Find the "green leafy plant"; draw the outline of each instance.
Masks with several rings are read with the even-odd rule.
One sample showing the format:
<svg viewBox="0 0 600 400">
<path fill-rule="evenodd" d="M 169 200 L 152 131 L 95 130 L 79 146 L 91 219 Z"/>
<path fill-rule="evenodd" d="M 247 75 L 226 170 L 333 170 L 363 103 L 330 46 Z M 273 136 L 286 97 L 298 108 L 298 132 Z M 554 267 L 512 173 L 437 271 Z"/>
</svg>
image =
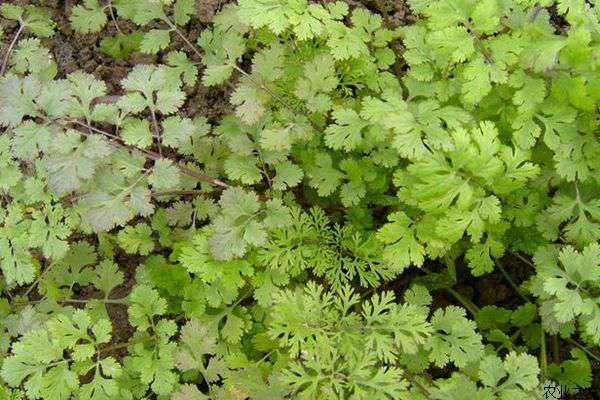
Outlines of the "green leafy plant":
<svg viewBox="0 0 600 400">
<path fill-rule="evenodd" d="M 135 51 L 139 50 L 143 34 L 139 32 L 135 32 L 130 34 L 119 34 L 113 37 L 104 37 L 101 42 L 99 50 L 104 53 L 116 59 L 125 59 L 131 55 Z"/>
<path fill-rule="evenodd" d="M 597 294 L 600 269 L 598 262 L 600 258 L 600 248 L 596 242 L 586 247 L 579 253 L 571 247 L 564 247 L 558 254 L 555 248 L 541 248 L 535 256 L 538 269 L 537 282 L 540 286 L 536 294 L 543 300 L 541 309 L 549 313 L 547 323 L 555 329 L 558 325 L 573 322 L 578 319 L 582 329 L 592 342 L 596 342 L 600 339 L 599 300 Z"/>
<path fill-rule="evenodd" d="M 84 0 L 72 5 L 68 29 L 51 21 L 47 8 L 2 3 L 5 49 L 0 79 L 0 399 L 67 399 L 415 399 L 543 399 L 545 387 L 563 386 L 575 394 L 592 387 L 600 342 L 600 199 L 599 183 L 600 15 L 594 2 L 410 0 L 412 17 L 393 27 L 389 15 L 339 1 L 322 3 L 299 0 L 243 0 L 223 6 L 201 33 L 194 0 Z M 93 36 L 104 56 L 133 62 L 120 81 L 104 82 L 97 71 L 65 71 L 52 46 L 55 28 Z M 222 111 L 205 114 L 196 102 L 205 90 L 230 102 Z"/>
<path fill-rule="evenodd" d="M 107 398 L 118 393 L 117 383 L 111 379 L 119 376 L 121 372 L 120 367 L 114 358 L 110 357 L 100 359 L 99 345 L 110 341 L 112 328 L 108 320 L 102 319 L 92 323 L 89 315 L 84 310 L 73 311 L 72 316 L 58 315 L 46 323 L 46 328 L 27 332 L 13 348 L 13 355 L 4 362 L 1 372 L 2 377 L 9 385 L 17 386 L 23 383 L 28 396 L 35 398 L 70 398 L 73 392 L 78 392 L 78 396 L 89 398 Z M 84 375 L 93 370 L 93 378 L 89 384 L 79 385 L 78 375 Z M 64 355 L 65 351 L 71 353 L 67 359 Z"/>
<path fill-rule="evenodd" d="M 11 52 L 20 37 L 24 32 L 28 32 L 37 37 L 42 38 L 49 37 L 53 35 L 55 24 L 47 14 L 42 10 L 33 6 L 29 6 L 23 7 L 15 4 L 5 3 L 0 6 L 0 15 L 8 20 L 17 21 L 18 27 L 11 42 L 10 43 L 1 62 L 0 69 L 0 76 L 3 76 L 6 72 Z M 38 52 L 32 51 L 33 55 L 38 55 Z M 48 77 L 52 78 L 53 76 Z"/>
<path fill-rule="evenodd" d="M 107 5 L 103 5 L 97 0 L 84 0 L 82 4 L 76 5 L 71 9 L 70 23 L 76 31 L 84 34 L 100 32 L 108 22 L 108 14 L 115 20 L 115 13 L 122 17 L 130 20 L 139 26 L 143 26 L 155 21 L 159 21 L 168 27 L 164 29 L 152 29 L 144 33 L 140 45 L 141 51 L 148 53 L 155 53 L 167 47 L 170 42 L 170 32 L 174 31 L 181 35 L 181 32 L 177 29 L 176 25 L 184 25 L 189 22 L 191 16 L 194 12 L 194 2 L 190 0 L 163 1 L 145 0 L 119 0 L 109 1 Z M 117 36 L 111 40 L 121 40 L 121 47 L 124 40 L 126 45 L 130 45 L 131 37 Z"/>
</svg>

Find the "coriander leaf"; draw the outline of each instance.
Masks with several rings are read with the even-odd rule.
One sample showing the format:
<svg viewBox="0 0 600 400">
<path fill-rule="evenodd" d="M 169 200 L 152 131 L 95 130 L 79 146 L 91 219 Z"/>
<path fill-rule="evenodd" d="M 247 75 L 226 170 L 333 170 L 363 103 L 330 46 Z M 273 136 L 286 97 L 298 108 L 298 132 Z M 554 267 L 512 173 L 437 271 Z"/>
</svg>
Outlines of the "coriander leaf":
<svg viewBox="0 0 600 400">
<path fill-rule="evenodd" d="M 155 54 L 164 49 L 167 48 L 170 42 L 170 30 L 152 29 L 144 34 L 140 44 L 140 50 L 145 53 L 151 54 Z"/>
<path fill-rule="evenodd" d="M 98 0 L 84 0 L 83 5 L 78 5 L 72 8 L 71 11 L 70 21 L 73 28 L 80 33 L 93 33 L 98 32 L 103 28 L 107 21 L 107 17 L 99 3 Z"/>
<path fill-rule="evenodd" d="M 152 172 L 148 178 L 148 182 L 152 185 L 155 190 L 161 190 L 175 187 L 179 184 L 180 176 L 179 168 L 170 160 L 162 158 L 156 161 L 152 170 Z"/>
<path fill-rule="evenodd" d="M 121 136 L 125 144 L 143 149 L 152 145 L 153 141 L 152 134 L 150 130 L 150 124 L 148 120 L 132 118 L 131 119 L 127 119 L 123 125 L 121 132 Z"/>
<path fill-rule="evenodd" d="M 134 226 L 128 226 L 119 232 L 118 239 L 119 244 L 127 253 L 132 254 L 148 255 L 153 250 L 155 246 L 153 238 L 151 237 L 152 233 L 152 229 L 146 223 L 141 223 Z"/>
</svg>

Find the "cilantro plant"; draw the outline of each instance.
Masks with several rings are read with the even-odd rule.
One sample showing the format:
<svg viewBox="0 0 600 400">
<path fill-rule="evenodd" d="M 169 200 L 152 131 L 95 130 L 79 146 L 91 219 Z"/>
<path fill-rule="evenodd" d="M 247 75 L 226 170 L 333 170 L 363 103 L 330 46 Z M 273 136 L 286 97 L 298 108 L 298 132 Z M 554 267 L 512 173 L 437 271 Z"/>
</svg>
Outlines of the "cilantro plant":
<svg viewBox="0 0 600 400">
<path fill-rule="evenodd" d="M 600 13 L 594 1 L 408 0 L 414 20 L 393 27 L 387 14 L 341 1 L 241 0 L 223 5 L 208 26 L 200 24 L 195 0 L 85 0 L 73 3 L 66 25 L 53 22 L 48 7 L 2 3 L 0 69 L 0 398 L 56 400 L 345 399 L 543 399 L 545 387 L 565 387 L 574 394 L 592 387 L 600 356 L 600 154 L 598 102 L 600 98 Z M 103 60 L 112 57 L 128 69 L 121 80 L 108 82 L 94 68 L 65 69 L 52 43 L 56 29 L 94 40 Z M 201 90 L 227 99 L 227 106 L 215 116 L 196 104 Z M 504 300 L 490 301 L 485 288 L 501 293 L 497 278 L 513 293 Z"/>
</svg>

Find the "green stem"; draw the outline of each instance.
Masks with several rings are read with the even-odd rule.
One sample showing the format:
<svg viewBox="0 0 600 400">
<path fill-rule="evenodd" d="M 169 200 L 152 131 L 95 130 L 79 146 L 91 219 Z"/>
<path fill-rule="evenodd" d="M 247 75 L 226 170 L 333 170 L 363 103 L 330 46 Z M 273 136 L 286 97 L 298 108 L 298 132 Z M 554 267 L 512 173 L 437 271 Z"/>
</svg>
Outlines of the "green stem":
<svg viewBox="0 0 600 400">
<path fill-rule="evenodd" d="M 24 24 L 20 20 L 19 23 L 19 27 L 14 37 L 6 51 L 0 70 L 0 77 L 4 75 L 6 71 L 10 55 L 20 36 L 24 28 Z"/>
<path fill-rule="evenodd" d="M 535 268 L 535 266 L 531 261 L 524 257 L 520 254 L 515 252 L 516 253 L 513 253 L 517 258 L 529 266 L 533 268 Z"/>
<path fill-rule="evenodd" d="M 546 340 L 545 333 L 543 328 L 543 324 L 541 324 L 540 327 L 541 336 L 540 341 L 541 345 L 540 354 L 541 376 L 541 382 L 545 382 L 547 375 L 547 367 L 548 363 L 547 361 L 546 344 Z"/>
<path fill-rule="evenodd" d="M 595 361 L 600 362 L 600 357 L 595 354 L 585 346 L 583 345 L 571 338 L 569 338 L 565 340 L 569 341 L 568 342 L 584 351 L 587 355 L 594 359 Z"/>
<path fill-rule="evenodd" d="M 505 269 L 501 263 L 500 260 L 496 260 L 496 265 L 510 285 L 517 293 L 526 303 L 530 302 L 530 301 L 522 292 L 522 291 L 510 276 Z"/>
<path fill-rule="evenodd" d="M 514 342 L 518 339 L 521 334 L 522 333 L 520 328 L 519 327 L 509 338 L 509 342 L 503 344 L 499 347 L 498 347 L 496 351 L 499 352 L 506 347 L 511 352 L 514 348 Z"/>
<path fill-rule="evenodd" d="M 414 386 L 420 391 L 428 398 L 432 398 L 433 397 L 431 392 L 430 392 L 428 388 L 423 385 L 411 374 L 406 371 L 403 371 L 403 375 L 405 379 L 406 379 Z"/>
<path fill-rule="evenodd" d="M 121 34 L 122 34 L 122 32 L 117 21 L 114 11 L 114 7 L 112 3 L 112 0 L 109 0 L 108 3 L 107 7 L 108 7 L 111 18 L 115 26 L 118 33 Z"/>
<path fill-rule="evenodd" d="M 92 299 L 72 299 L 54 300 L 58 303 L 84 304 L 94 301 L 98 301 L 102 303 L 109 304 L 117 304 L 126 305 L 130 303 L 124 299 L 98 299 L 94 298 Z M 33 300 L 22 303 L 25 304 L 37 304 L 42 302 L 44 300 Z"/>
<path fill-rule="evenodd" d="M 35 281 L 33 282 L 27 290 L 24 295 L 24 297 L 28 297 L 28 296 L 32 291 L 41 281 L 41 280 L 45 275 L 51 268 L 53 264 L 52 264 L 49 266 L 39 274 Z"/>
<path fill-rule="evenodd" d="M 202 190 L 176 190 L 172 191 L 154 192 L 151 195 L 154 197 L 178 196 L 182 196 L 187 195 L 193 196 L 197 195 L 206 194 L 206 191 Z"/>
<path fill-rule="evenodd" d="M 478 307 L 455 290 L 449 287 L 444 289 L 450 294 L 466 309 L 475 317 L 479 311 L 479 307 Z M 428 274 L 430 274 L 433 272 L 423 267 L 422 270 Z"/>
<path fill-rule="evenodd" d="M 478 314 L 479 310 L 479 308 L 469 300 L 467 299 L 455 290 L 451 288 L 446 288 L 445 290 L 449 293 L 467 309 L 473 316 L 474 317 Z"/>
<path fill-rule="evenodd" d="M 131 340 L 127 342 L 117 344 L 103 348 L 98 351 L 98 353 L 105 353 L 124 348 L 127 348 L 134 345 L 146 342 L 152 340 L 156 340 L 156 336 L 144 336 L 137 339 Z"/>
<path fill-rule="evenodd" d="M 191 51 L 195 53 L 195 55 L 201 59 L 203 58 L 202 54 L 198 49 L 177 27 L 168 17 L 165 17 L 164 21 L 169 27 L 172 30 L 181 38 Z"/>
</svg>

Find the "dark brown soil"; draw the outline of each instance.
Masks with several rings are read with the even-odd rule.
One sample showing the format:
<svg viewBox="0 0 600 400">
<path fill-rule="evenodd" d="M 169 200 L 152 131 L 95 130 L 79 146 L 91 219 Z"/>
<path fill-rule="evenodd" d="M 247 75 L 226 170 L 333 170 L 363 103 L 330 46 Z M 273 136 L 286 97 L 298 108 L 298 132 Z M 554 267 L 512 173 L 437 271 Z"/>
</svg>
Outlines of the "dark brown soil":
<svg viewBox="0 0 600 400">
<path fill-rule="evenodd" d="M 197 17 L 200 22 L 207 24 L 211 22 L 215 14 L 221 9 L 222 5 L 228 2 L 228 0 L 198 0 L 197 3 Z"/>
</svg>

